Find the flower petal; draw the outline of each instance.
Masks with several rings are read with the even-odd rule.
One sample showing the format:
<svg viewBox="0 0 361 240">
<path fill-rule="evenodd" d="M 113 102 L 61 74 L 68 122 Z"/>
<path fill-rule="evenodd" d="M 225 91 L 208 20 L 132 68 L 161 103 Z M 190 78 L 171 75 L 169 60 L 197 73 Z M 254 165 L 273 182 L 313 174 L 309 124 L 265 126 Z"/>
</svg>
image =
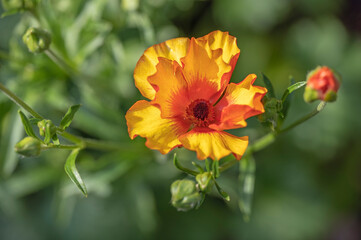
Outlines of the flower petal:
<svg viewBox="0 0 361 240">
<path fill-rule="evenodd" d="M 189 132 L 180 136 L 179 139 L 182 144 L 186 148 L 190 150 L 196 151 L 198 159 L 202 160 L 208 157 L 212 158 L 214 160 L 218 160 L 230 154 L 231 153 L 235 156 L 237 160 L 240 160 L 246 149 L 248 144 L 248 136 L 238 137 L 225 132 L 218 131 L 207 128 L 194 128 Z"/>
<path fill-rule="evenodd" d="M 212 59 L 204 48 L 196 43 L 196 41 L 193 37 L 190 42 L 188 51 L 185 57 L 181 59 L 183 67 L 183 72 L 188 85 L 189 96 L 192 101 L 198 99 L 204 99 L 208 100 L 212 103 L 214 103 L 220 95 L 221 84 L 218 78 L 219 67 L 214 59 Z M 210 91 L 204 91 L 203 86 L 208 86 Z"/>
<path fill-rule="evenodd" d="M 171 39 L 159 44 L 154 45 L 146 50 L 138 61 L 134 71 L 135 84 L 143 96 L 153 101 L 156 92 L 155 90 L 148 81 L 148 77 L 156 73 L 156 66 L 158 63 L 158 58 L 161 57 L 166 58 L 170 60 L 174 60 L 180 63 L 180 59 L 186 55 L 188 49 L 189 41 L 191 41 L 187 38 L 174 38 L 176 39 Z"/>
<path fill-rule="evenodd" d="M 139 135 L 139 136 L 147 138 L 146 145 L 149 148 L 157 150 L 164 154 L 168 153 L 171 150 L 175 147 L 182 145 L 178 139 L 179 135 L 183 134 L 189 129 L 189 125 L 184 122 L 180 120 L 175 118 L 171 119 L 165 119 L 161 118 L 161 112 L 159 108 L 153 105 L 150 102 L 143 100 L 137 102 L 130 108 L 126 114 L 126 119 L 128 127 L 128 131 L 131 138 L 132 139 Z"/>
<path fill-rule="evenodd" d="M 256 78 L 256 74 L 250 74 L 241 82 L 237 84 L 231 83 L 228 86 L 223 97 L 217 104 L 214 109 L 215 113 L 216 122 L 208 127 L 217 130 L 233 129 L 236 128 L 245 127 L 247 124 L 245 120 L 250 117 L 263 113 L 264 109 L 263 105 L 261 101 L 262 97 L 267 93 L 267 89 L 262 87 L 252 85 Z"/>
<path fill-rule="evenodd" d="M 236 38 L 228 34 L 228 32 L 222 32 L 218 30 L 212 32 L 208 34 L 203 37 L 196 39 L 197 44 L 203 47 L 207 52 L 210 57 L 215 61 L 219 68 L 217 77 L 220 84 L 220 91 L 222 94 L 230 79 L 234 69 L 240 53 L 240 50 L 237 45 Z"/>
<path fill-rule="evenodd" d="M 214 51 L 218 49 L 222 49 L 222 59 L 226 64 L 230 64 L 233 58 L 239 56 L 240 50 L 237 46 L 236 39 L 235 37 L 229 35 L 228 32 L 222 32 L 218 30 L 212 32 L 208 34 L 203 37 L 199 38 L 196 39 L 198 44 L 202 46 L 208 45 L 210 47 L 205 47 L 209 52 L 210 56 L 211 54 L 209 50 L 210 50 Z"/>
<path fill-rule="evenodd" d="M 156 67 L 157 70 L 155 74 L 149 77 L 148 80 L 152 85 L 156 91 L 156 94 L 152 104 L 157 104 L 160 106 L 162 118 L 168 117 L 183 116 L 186 108 L 190 102 L 189 101 L 187 89 L 187 83 L 184 78 L 181 67 L 178 63 L 164 58 L 159 58 L 159 62 Z"/>
<path fill-rule="evenodd" d="M 240 51 L 236 44 L 236 38 L 232 37 L 227 32 L 215 31 L 205 36 L 197 39 L 193 38 L 190 40 L 188 51 L 185 57 L 181 59 L 184 69 L 184 74 L 188 82 L 190 91 L 190 98 L 193 100 L 200 98 L 206 99 L 213 103 L 217 101 L 226 87 L 230 79 L 239 55 Z M 198 85 L 206 85 L 204 83 L 209 86 L 208 89 L 213 91 L 206 91 Z M 198 83 L 203 82 L 202 84 Z"/>
</svg>

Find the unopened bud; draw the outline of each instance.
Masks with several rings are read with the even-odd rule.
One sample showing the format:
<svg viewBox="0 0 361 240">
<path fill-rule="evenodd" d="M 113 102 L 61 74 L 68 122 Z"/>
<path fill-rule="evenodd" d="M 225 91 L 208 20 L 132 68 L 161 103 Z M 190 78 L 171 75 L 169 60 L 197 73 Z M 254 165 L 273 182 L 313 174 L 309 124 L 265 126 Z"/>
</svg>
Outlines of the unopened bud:
<svg viewBox="0 0 361 240">
<path fill-rule="evenodd" d="M 41 142 L 37 139 L 33 137 L 26 137 L 23 139 L 15 145 L 15 151 L 20 154 L 27 157 L 34 157 L 39 155 L 41 151 Z"/>
<path fill-rule="evenodd" d="M 27 46 L 29 51 L 33 53 L 40 53 L 48 49 L 51 42 L 51 35 L 47 31 L 37 28 L 29 28 L 25 34 L 23 36 L 23 41 L 26 45 Z"/>
<path fill-rule="evenodd" d="M 45 143 L 51 142 L 50 141 L 56 133 L 56 126 L 51 122 L 53 121 L 45 119 L 40 121 L 37 124 L 39 129 L 39 133 L 40 135 L 45 137 L 44 142 L 45 140 Z"/>
<path fill-rule="evenodd" d="M 319 66 L 307 75 L 307 83 L 304 94 L 304 100 L 307 102 L 311 102 L 317 100 L 321 100 L 327 102 L 331 102 L 337 100 L 337 92 L 339 88 L 341 80 L 339 75 L 329 68 L 325 66 L 321 67 Z"/>
<path fill-rule="evenodd" d="M 212 178 L 212 174 L 208 172 L 203 172 L 205 173 L 201 173 L 196 176 L 196 180 L 199 185 L 200 190 L 207 193 L 208 192 L 210 192 L 214 184 L 214 182 Z"/>
<path fill-rule="evenodd" d="M 171 191 L 172 197 L 171 202 L 174 207 L 179 211 L 187 211 L 195 208 L 199 204 L 201 200 L 201 196 L 197 189 L 195 182 L 190 180 L 178 180 L 174 182 L 173 182 L 171 186 Z"/>
<path fill-rule="evenodd" d="M 258 118 L 260 122 L 265 123 L 275 123 L 277 118 L 278 118 L 278 113 L 281 111 L 282 107 L 282 102 L 279 100 L 275 98 L 268 98 L 264 97 L 262 101 L 264 105 L 265 112 L 262 114 L 258 115 Z"/>
</svg>

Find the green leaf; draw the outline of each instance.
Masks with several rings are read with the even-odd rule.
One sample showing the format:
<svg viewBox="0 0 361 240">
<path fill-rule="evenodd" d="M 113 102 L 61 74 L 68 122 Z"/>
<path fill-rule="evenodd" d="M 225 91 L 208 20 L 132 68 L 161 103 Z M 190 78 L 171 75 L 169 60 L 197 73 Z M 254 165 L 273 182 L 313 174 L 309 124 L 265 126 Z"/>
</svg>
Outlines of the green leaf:
<svg viewBox="0 0 361 240">
<path fill-rule="evenodd" d="M 199 173 L 190 169 L 184 167 L 179 164 L 181 163 L 179 163 L 175 152 L 173 159 L 173 162 L 176 167 L 180 170 L 191 175 L 196 176 L 198 173 L 199 175 Z"/>
<path fill-rule="evenodd" d="M 224 200 L 229 201 L 230 201 L 230 197 L 227 192 L 224 191 L 218 184 L 214 178 L 214 182 L 217 190 Z"/>
<path fill-rule="evenodd" d="M 206 171 L 209 172 L 210 172 L 210 168 L 208 158 L 206 158 L 205 161 Z"/>
<path fill-rule="evenodd" d="M 55 134 L 52 136 L 52 140 L 55 145 L 60 145 L 59 138 L 58 140 L 57 134 Z"/>
<path fill-rule="evenodd" d="M 71 153 L 67 159 L 64 167 L 65 171 L 69 177 L 76 185 L 87 198 L 87 190 L 85 185 L 76 167 L 75 162 L 77 156 L 80 150 L 81 149 L 74 149 Z"/>
<path fill-rule="evenodd" d="M 14 149 L 14 145 L 19 141 L 20 141 L 23 135 L 23 125 L 20 117 L 19 119 L 17 110 L 13 111 L 10 111 L 8 117 L 1 121 L 2 126 L 4 126 L 0 135 L 0 151 L 1 171 L 0 175 L 1 175 L 7 178 L 14 172 L 18 163 L 19 158 Z"/>
<path fill-rule="evenodd" d="M 272 98 L 275 98 L 275 93 L 273 85 L 266 75 L 262 73 L 261 72 L 262 76 L 262 79 L 267 89 L 268 90 L 267 95 Z"/>
<path fill-rule="evenodd" d="M 293 94 L 292 93 L 296 90 L 304 86 L 307 83 L 304 81 L 295 83 L 294 80 L 294 79 L 291 75 L 290 80 L 291 86 L 288 87 L 285 91 L 283 95 L 281 100 L 282 104 L 282 109 L 280 112 L 280 120 L 279 124 L 282 125 L 283 120 L 286 118 L 291 102 Z"/>
<path fill-rule="evenodd" d="M 198 164 L 196 162 L 192 162 L 192 165 L 196 167 L 199 171 L 201 173 L 205 172 L 204 171 L 202 167 Z"/>
<path fill-rule="evenodd" d="M 69 108 L 67 112 L 62 119 L 60 124 L 60 128 L 64 130 L 70 125 L 76 112 L 78 111 L 81 105 L 79 103 L 78 105 L 74 105 Z"/>
<path fill-rule="evenodd" d="M 252 155 L 248 157 L 244 157 L 240 162 L 239 169 L 239 202 L 238 200 L 239 207 L 243 215 L 245 221 L 249 221 L 250 216 L 251 214 L 252 202 L 254 190 L 255 178 L 255 174 L 256 164 L 254 159 Z"/>
<path fill-rule="evenodd" d="M 213 174 L 215 178 L 218 178 L 220 176 L 219 167 L 219 161 L 217 160 L 213 160 L 212 167 Z"/>
<path fill-rule="evenodd" d="M 47 124 L 45 128 L 45 136 L 44 141 L 47 145 L 49 143 L 52 138 L 52 136 L 50 128 L 48 124 Z"/>
<path fill-rule="evenodd" d="M 30 124 L 35 124 L 35 125 L 40 121 L 42 120 L 38 118 L 30 118 L 29 120 Z"/>
<path fill-rule="evenodd" d="M 14 9 L 4 12 L 0 17 L 1 18 L 2 18 L 12 15 L 16 14 L 23 11 L 23 9 L 19 8 L 21 9 Z"/>
<path fill-rule="evenodd" d="M 293 84 L 286 89 L 282 97 L 282 102 L 284 102 L 288 96 L 289 95 L 294 91 L 304 86 L 308 82 L 304 81 L 300 81 L 302 82 L 298 82 Z M 293 78 L 291 78 L 291 83 L 293 80 Z"/>
<path fill-rule="evenodd" d="M 28 136 L 35 137 L 33 138 L 39 139 L 35 134 L 31 126 L 30 122 L 24 113 L 20 110 L 18 112 L 21 118 L 21 120 L 23 124 L 25 131 L 26 132 Z"/>
</svg>

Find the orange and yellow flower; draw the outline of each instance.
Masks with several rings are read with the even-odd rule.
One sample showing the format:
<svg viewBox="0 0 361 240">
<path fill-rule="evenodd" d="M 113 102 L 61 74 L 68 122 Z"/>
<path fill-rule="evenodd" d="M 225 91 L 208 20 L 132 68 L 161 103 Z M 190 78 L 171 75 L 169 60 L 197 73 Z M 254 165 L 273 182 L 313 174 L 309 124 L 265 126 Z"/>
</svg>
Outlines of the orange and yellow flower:
<svg viewBox="0 0 361 240">
<path fill-rule="evenodd" d="M 218 160 L 232 153 L 239 161 L 248 146 L 248 136 L 238 137 L 223 131 L 230 129 L 241 128 L 247 125 L 245 119 L 264 112 L 261 100 L 267 91 L 265 88 L 252 85 L 256 78 L 255 74 L 250 74 L 241 83 L 228 83 L 240 53 L 236 43 L 236 38 L 225 32 L 215 31 L 199 38 L 175 38 L 153 46 L 147 49 L 137 63 L 134 73 L 135 84 L 143 96 L 151 101 L 141 100 L 135 103 L 128 111 L 126 115 L 129 135 L 133 139 L 138 135 L 147 139 L 146 146 L 166 154 L 174 148 L 182 146 L 190 150 L 196 151 L 199 159 L 210 157 L 214 160 Z"/>
</svg>

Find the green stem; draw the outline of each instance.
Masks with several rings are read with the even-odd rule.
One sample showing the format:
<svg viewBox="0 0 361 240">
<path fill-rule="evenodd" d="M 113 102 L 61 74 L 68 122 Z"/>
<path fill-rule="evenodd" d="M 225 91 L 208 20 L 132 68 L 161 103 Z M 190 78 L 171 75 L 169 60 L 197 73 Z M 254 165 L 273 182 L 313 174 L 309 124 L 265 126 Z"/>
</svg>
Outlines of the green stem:
<svg viewBox="0 0 361 240">
<path fill-rule="evenodd" d="M 309 119 L 313 117 L 323 110 L 326 105 L 326 102 L 322 101 L 316 108 L 315 110 L 301 118 L 292 124 L 287 127 L 283 129 L 278 131 L 278 135 L 280 133 L 282 133 L 286 132 L 301 124 Z"/>
<path fill-rule="evenodd" d="M 68 75 L 71 77 L 74 75 L 78 77 L 83 80 L 94 80 L 94 77 L 83 73 L 78 70 L 72 66 L 65 60 L 54 52 L 53 50 L 49 49 L 45 51 L 46 55 L 57 65 Z M 86 82 L 89 84 L 89 81 Z"/>
<path fill-rule="evenodd" d="M 0 90 L 4 92 L 4 94 L 19 106 L 21 107 L 32 115 L 36 118 L 40 119 L 44 119 L 42 116 L 35 111 L 28 105 L 24 102 L 18 97 L 8 89 L 2 84 L 0 82 Z"/>
<path fill-rule="evenodd" d="M 265 148 L 274 142 L 277 136 L 280 134 L 288 131 L 308 120 L 316 115 L 324 109 L 327 103 L 322 101 L 312 112 L 306 115 L 287 127 L 283 129 L 276 132 L 272 132 L 255 141 L 253 144 L 248 147 L 244 155 L 244 157 L 246 157 Z M 219 171 L 222 172 L 226 170 L 235 164 L 239 162 L 238 160 L 234 159 L 231 160 L 226 162 L 219 167 Z"/>
<path fill-rule="evenodd" d="M 68 64 L 60 57 L 54 52 L 50 49 L 49 49 L 45 51 L 45 54 L 57 65 L 66 73 L 70 76 L 74 75 L 78 75 L 78 72 Z"/>
<path fill-rule="evenodd" d="M 251 145 L 248 147 L 243 157 L 246 157 L 250 155 L 255 152 L 259 151 L 265 148 L 269 145 L 274 142 L 277 135 L 275 132 L 272 132 L 268 134 L 257 140 Z M 219 167 L 219 171 L 222 172 L 233 166 L 235 164 L 239 162 L 238 160 L 234 159 L 231 160 L 223 164 Z"/>
<path fill-rule="evenodd" d="M 250 146 L 248 148 L 245 155 L 248 155 L 261 150 L 268 146 L 269 145 L 274 142 L 277 135 L 275 132 L 271 132 L 256 141 Z"/>
<path fill-rule="evenodd" d="M 47 146 L 45 145 L 41 147 L 43 150 L 52 149 L 56 149 L 54 148 L 59 149 L 77 149 L 80 147 L 77 145 L 51 145 Z"/>
</svg>

